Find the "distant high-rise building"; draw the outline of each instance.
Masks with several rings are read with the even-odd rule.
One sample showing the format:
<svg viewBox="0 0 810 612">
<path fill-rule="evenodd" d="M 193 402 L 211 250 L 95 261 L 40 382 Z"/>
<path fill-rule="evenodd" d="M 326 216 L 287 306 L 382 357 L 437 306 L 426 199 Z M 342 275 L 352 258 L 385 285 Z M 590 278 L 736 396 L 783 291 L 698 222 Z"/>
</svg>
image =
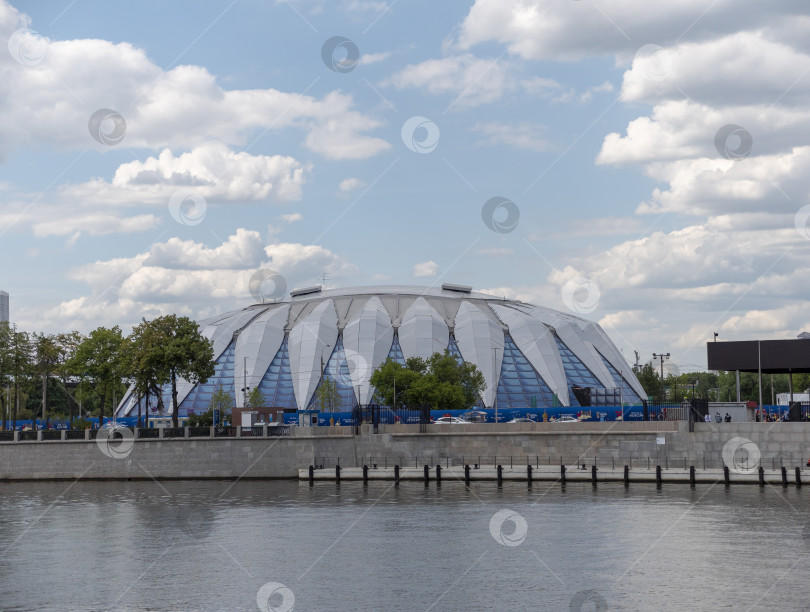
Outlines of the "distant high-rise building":
<svg viewBox="0 0 810 612">
<path fill-rule="evenodd" d="M 0 321 L 9 321 L 9 293 L 0 290 Z"/>
</svg>

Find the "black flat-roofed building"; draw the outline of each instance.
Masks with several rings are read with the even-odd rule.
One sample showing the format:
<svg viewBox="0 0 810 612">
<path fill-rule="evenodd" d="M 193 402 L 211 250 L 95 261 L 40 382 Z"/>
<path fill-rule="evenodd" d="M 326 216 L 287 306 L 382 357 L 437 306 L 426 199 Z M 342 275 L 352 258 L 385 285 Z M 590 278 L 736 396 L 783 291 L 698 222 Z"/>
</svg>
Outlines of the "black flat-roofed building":
<svg viewBox="0 0 810 612">
<path fill-rule="evenodd" d="M 776 340 L 759 340 L 712 342 L 707 343 L 708 370 L 716 370 L 757 373 L 759 377 L 759 388 L 762 388 L 761 374 L 789 374 L 791 392 L 792 394 L 792 373 L 810 373 L 810 339 L 804 336 L 798 339 Z M 738 396 L 739 394 L 739 378 L 738 380 Z"/>
</svg>

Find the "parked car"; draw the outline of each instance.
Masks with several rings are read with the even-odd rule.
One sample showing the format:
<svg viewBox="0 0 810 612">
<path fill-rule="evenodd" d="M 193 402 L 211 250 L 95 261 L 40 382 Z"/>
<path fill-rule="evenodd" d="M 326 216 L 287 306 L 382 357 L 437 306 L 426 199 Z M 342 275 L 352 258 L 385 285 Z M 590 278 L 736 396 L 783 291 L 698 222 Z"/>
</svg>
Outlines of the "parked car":
<svg viewBox="0 0 810 612">
<path fill-rule="evenodd" d="M 470 422 L 465 420 L 458 417 L 448 416 L 444 416 L 434 420 L 434 424 L 469 424 Z"/>
<path fill-rule="evenodd" d="M 553 422 L 560 423 L 576 423 L 580 422 L 579 420 L 571 416 L 567 415 L 564 415 L 553 421 Z"/>
</svg>

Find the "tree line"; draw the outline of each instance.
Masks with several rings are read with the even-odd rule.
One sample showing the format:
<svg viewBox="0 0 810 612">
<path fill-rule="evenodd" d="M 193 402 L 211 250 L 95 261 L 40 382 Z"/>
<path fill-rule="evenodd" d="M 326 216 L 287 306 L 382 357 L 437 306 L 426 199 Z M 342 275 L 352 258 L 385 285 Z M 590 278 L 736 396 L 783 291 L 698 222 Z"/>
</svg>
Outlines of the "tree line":
<svg viewBox="0 0 810 612">
<path fill-rule="evenodd" d="M 186 317 L 171 315 L 158 317 L 150 321 L 144 319 L 126 337 L 119 327 L 98 327 L 86 336 L 76 331 L 53 334 L 25 332 L 6 322 L 0 322 L 0 411 L 4 424 L 9 420 L 13 429 L 18 419 L 44 419 L 47 425 L 52 418 L 68 419 L 72 427 L 80 409 L 82 414 L 98 416 L 102 424 L 105 414 L 112 414 L 130 384 L 138 404 L 138 417 L 140 422 L 142 405 L 146 416 L 153 401 L 161 413 L 165 409 L 161 387 L 170 384 L 174 426 L 177 427 L 177 381 L 181 378 L 193 383 L 204 383 L 214 374 L 215 366 L 212 343 L 201 334 L 198 324 Z"/>
<path fill-rule="evenodd" d="M 636 375 L 647 396 L 658 402 L 678 402 L 694 398 L 715 401 L 736 401 L 736 372 L 694 372 L 682 373 L 678 377 L 668 373 L 662 381 L 659 372 L 652 364 L 648 363 L 636 370 Z M 762 399 L 764 404 L 775 404 L 777 394 L 789 392 L 789 379 L 788 374 L 762 375 Z M 757 374 L 740 372 L 740 401 L 759 401 L 759 386 Z M 810 385 L 810 374 L 793 374 L 793 393 L 805 393 Z"/>
</svg>

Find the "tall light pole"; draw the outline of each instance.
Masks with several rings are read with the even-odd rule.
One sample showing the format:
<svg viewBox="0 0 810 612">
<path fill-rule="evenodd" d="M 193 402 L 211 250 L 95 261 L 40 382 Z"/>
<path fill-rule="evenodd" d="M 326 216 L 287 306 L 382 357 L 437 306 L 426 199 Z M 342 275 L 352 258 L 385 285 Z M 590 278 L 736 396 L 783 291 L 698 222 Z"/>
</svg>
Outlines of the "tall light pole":
<svg viewBox="0 0 810 612">
<path fill-rule="evenodd" d="M 653 353 L 653 359 L 660 359 L 660 371 L 662 387 L 662 402 L 663 400 L 663 386 L 664 380 L 663 365 L 664 359 L 670 359 L 670 353 L 662 354 Z"/>
<path fill-rule="evenodd" d="M 498 421 L 498 417 L 497 394 L 497 372 L 495 378 L 494 376 L 495 384 L 494 396 L 495 422 L 497 425 Z M 497 371 L 498 367 L 498 359 L 497 361 L 498 350 L 496 347 L 494 350 L 495 359 L 494 370 Z"/>
<path fill-rule="evenodd" d="M 331 344 L 326 344 L 323 348 L 321 352 L 320 362 L 321 368 L 321 385 L 325 384 L 324 383 L 324 369 L 325 365 L 323 356 L 326 349 L 331 347 Z M 329 400 L 330 408 L 330 412 L 332 411 L 331 400 L 331 393 Z"/>
</svg>

